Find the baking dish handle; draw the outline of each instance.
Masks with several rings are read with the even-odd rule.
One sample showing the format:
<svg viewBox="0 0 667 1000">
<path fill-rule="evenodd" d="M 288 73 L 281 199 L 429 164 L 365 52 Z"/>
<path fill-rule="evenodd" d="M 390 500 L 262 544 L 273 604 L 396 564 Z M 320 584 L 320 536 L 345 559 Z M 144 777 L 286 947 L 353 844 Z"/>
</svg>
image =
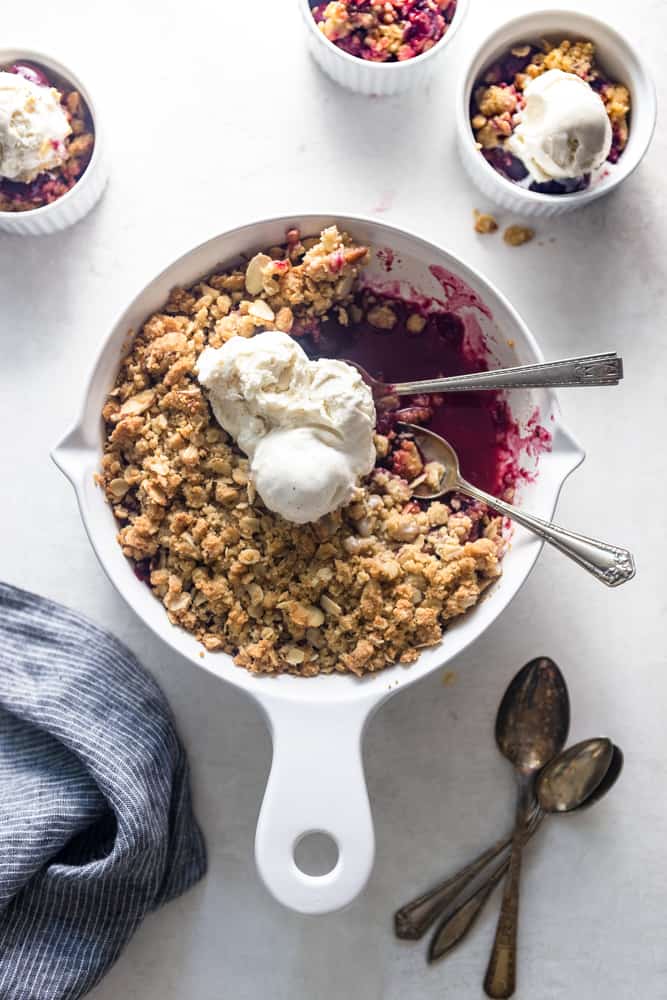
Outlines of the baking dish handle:
<svg viewBox="0 0 667 1000">
<path fill-rule="evenodd" d="M 270 707 L 264 703 L 273 738 L 273 759 L 256 831 L 255 856 L 258 870 L 267 888 L 282 905 L 303 913 L 320 914 L 336 910 L 351 902 L 364 888 L 373 866 L 375 844 L 374 831 L 361 754 L 362 733 L 369 708 L 367 703 L 326 704 L 271 700 Z M 335 842 L 339 851 L 337 863 L 329 873 L 319 876 L 308 875 L 299 869 L 294 858 L 294 848 L 305 835 L 316 832 L 328 834 Z"/>
</svg>

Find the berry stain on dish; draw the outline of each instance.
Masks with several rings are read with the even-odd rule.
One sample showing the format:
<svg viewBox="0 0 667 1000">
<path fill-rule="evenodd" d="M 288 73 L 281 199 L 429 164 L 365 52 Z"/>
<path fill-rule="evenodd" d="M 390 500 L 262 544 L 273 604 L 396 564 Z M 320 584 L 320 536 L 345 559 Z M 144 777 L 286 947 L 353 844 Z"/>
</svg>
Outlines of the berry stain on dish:
<svg viewBox="0 0 667 1000">
<path fill-rule="evenodd" d="M 31 62 L 18 61 L 6 67 L 0 67 L 0 212 L 26 212 L 52 203 L 68 192 L 82 177 L 91 159 L 95 141 L 91 115 L 81 95 L 63 81 L 55 79 L 49 71 Z"/>
<path fill-rule="evenodd" d="M 457 0 L 386 0 L 382 3 L 366 0 L 325 0 L 325 2 L 311 2 L 312 15 L 325 37 L 348 54 L 364 60 L 383 63 L 405 61 L 425 53 L 443 38 L 456 13 Z"/>
<path fill-rule="evenodd" d="M 438 265 L 428 269 L 443 291 L 433 297 L 394 279 L 363 276 L 372 252 L 333 225 L 308 238 L 291 228 L 284 244 L 263 250 L 238 265 L 203 277 L 190 288 L 174 288 L 163 308 L 149 317 L 132 341 L 103 409 L 105 444 L 99 482 L 118 522 L 118 540 L 137 577 L 148 585 L 173 623 L 194 634 L 208 652 L 225 651 L 242 667 L 254 673 L 290 673 L 304 677 L 333 672 L 371 674 L 395 662 L 413 663 L 423 648 L 442 642 L 450 622 L 469 612 L 500 574 L 509 536 L 504 520 L 485 505 L 454 493 L 434 502 L 418 498 L 418 485 L 439 485 L 443 467 L 421 454 L 413 437 L 398 427 L 399 421 L 428 425 L 451 441 L 460 456 L 465 476 L 508 501 L 551 440 L 536 414 L 520 427 L 502 394 L 492 392 L 413 396 L 381 408 L 348 358 L 388 381 L 486 369 L 491 356 L 484 330 L 492 318 L 488 307 L 464 281 Z"/>
<path fill-rule="evenodd" d="M 411 288 L 406 296 L 398 282 L 373 282 L 360 292 L 360 307 L 366 317 L 362 322 L 342 327 L 333 317 L 321 323 L 316 333 L 304 337 L 304 349 L 313 357 L 341 357 L 357 363 L 375 377 L 387 383 L 487 371 L 490 351 L 477 315 L 493 319 L 487 307 L 465 283 L 440 267 L 430 269 L 442 284 L 447 298 L 428 297 Z M 463 475 L 481 488 L 501 498 L 512 500 L 517 484 L 532 477 L 521 458 L 526 454 L 533 457 L 551 447 L 551 434 L 539 424 L 539 413 L 533 414 L 522 432 L 502 393 L 485 391 L 447 394 L 425 394 L 401 399 L 399 409 L 378 416 L 379 430 L 391 430 L 397 421 L 424 424 L 450 442 L 459 455 Z M 471 502 L 461 497 L 463 506 Z"/>
</svg>

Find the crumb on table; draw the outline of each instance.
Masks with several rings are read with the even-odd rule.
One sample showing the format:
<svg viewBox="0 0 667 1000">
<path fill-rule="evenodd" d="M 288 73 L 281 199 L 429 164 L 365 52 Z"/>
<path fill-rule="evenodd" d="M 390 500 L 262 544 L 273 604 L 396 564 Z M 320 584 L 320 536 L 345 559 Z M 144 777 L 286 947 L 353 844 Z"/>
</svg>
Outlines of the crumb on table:
<svg viewBox="0 0 667 1000">
<path fill-rule="evenodd" d="M 511 246 L 519 246 L 531 241 L 535 235 L 535 231 L 531 228 L 519 225 L 511 225 L 505 229 L 503 236 L 504 242 Z"/>
<path fill-rule="evenodd" d="M 482 213 L 477 210 L 474 211 L 475 222 L 474 227 L 476 232 L 482 234 L 487 234 L 495 232 L 498 228 L 498 224 L 494 216 L 488 213 Z"/>
</svg>

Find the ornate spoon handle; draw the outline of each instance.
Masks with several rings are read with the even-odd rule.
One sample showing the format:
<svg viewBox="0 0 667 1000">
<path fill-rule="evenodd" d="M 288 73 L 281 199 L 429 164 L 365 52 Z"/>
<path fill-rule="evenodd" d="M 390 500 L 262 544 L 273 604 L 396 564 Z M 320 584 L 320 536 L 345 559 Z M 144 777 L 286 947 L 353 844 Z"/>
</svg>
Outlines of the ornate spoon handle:
<svg viewBox="0 0 667 1000">
<path fill-rule="evenodd" d="M 522 833 L 517 833 L 514 838 L 494 942 L 484 982 L 484 988 L 487 995 L 494 1000 L 505 1000 L 514 994 L 516 987 L 516 970 L 520 875 L 524 837 Z"/>
<path fill-rule="evenodd" d="M 457 488 L 468 495 L 485 503 L 492 508 L 524 526 L 577 563 L 609 587 L 616 587 L 632 579 L 636 571 L 634 559 L 629 550 L 570 531 L 550 522 L 545 521 L 499 499 L 472 485 L 463 479 L 458 479 Z"/>
<path fill-rule="evenodd" d="M 433 962 L 443 957 L 466 936 L 473 926 L 493 891 L 509 867 L 510 859 L 506 856 L 490 873 L 472 894 L 468 896 L 455 909 L 445 913 L 435 932 L 429 947 L 429 962 Z M 536 832 L 544 818 L 544 813 L 538 809 L 529 819 L 525 828 L 525 843 Z"/>
<path fill-rule="evenodd" d="M 510 389 L 514 388 L 567 387 L 617 385 L 623 377 L 623 364 L 614 351 L 601 354 L 586 356 L 546 363 L 526 365 L 471 374 L 399 383 L 392 385 L 392 391 L 398 395 L 438 392 L 469 391 L 485 389 Z"/>
<path fill-rule="evenodd" d="M 394 922 L 396 936 L 402 939 L 419 940 L 436 919 L 453 903 L 466 886 L 482 872 L 486 866 L 511 845 L 512 836 L 498 842 L 465 867 L 424 894 L 407 903 L 396 912 Z"/>
<path fill-rule="evenodd" d="M 490 896 L 509 867 L 509 858 L 505 858 L 482 885 L 453 911 L 445 915 L 436 930 L 430 944 L 428 954 L 428 961 L 431 963 L 443 957 L 457 945 L 470 931 L 483 909 Z"/>
</svg>

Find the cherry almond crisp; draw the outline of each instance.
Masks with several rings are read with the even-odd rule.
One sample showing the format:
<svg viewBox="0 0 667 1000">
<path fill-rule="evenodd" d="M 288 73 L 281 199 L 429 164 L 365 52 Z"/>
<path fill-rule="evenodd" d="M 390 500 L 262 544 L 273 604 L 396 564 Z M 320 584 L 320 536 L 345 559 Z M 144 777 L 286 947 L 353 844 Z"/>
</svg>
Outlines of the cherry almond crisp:
<svg viewBox="0 0 667 1000">
<path fill-rule="evenodd" d="M 494 168 L 509 180 L 540 193 L 559 195 L 585 190 L 617 161 L 626 147 L 629 133 L 630 96 L 628 87 L 607 78 L 597 63 L 593 42 L 587 41 L 572 42 L 566 39 L 555 45 L 545 40 L 539 47 L 529 44 L 516 45 L 486 71 L 475 87 L 471 107 L 471 125 L 481 153 Z"/>
<path fill-rule="evenodd" d="M 348 54 L 368 61 L 383 62 L 405 61 L 428 51 L 444 36 L 455 15 L 457 0 L 333 0 L 312 5 L 312 14 L 326 38 Z"/>
<path fill-rule="evenodd" d="M 0 69 L 0 212 L 24 212 L 50 204 L 68 192 L 82 176 L 92 156 L 94 137 L 91 116 L 80 94 L 74 89 L 57 89 L 46 70 L 32 63 L 18 62 Z"/>
<path fill-rule="evenodd" d="M 504 545 L 501 520 L 484 506 L 453 494 L 444 502 L 419 500 L 419 485 L 438 486 L 443 469 L 423 458 L 410 434 L 402 433 L 396 421 L 425 422 L 452 435 L 458 449 L 469 439 L 470 471 L 482 485 L 510 498 L 514 481 L 507 456 L 499 460 L 503 404 L 488 392 L 483 402 L 460 400 L 450 408 L 441 397 L 414 397 L 401 411 L 392 399 L 375 400 L 355 368 L 338 358 L 355 357 L 380 375 L 385 357 L 408 357 L 406 373 L 421 349 L 429 367 L 433 357 L 460 360 L 463 324 L 453 313 L 423 314 L 410 304 L 375 293 L 360 280 L 370 252 L 332 225 L 317 238 L 303 239 L 297 229 L 288 231 L 286 245 L 269 248 L 241 265 L 209 275 L 189 289 L 175 288 L 161 311 L 151 316 L 134 338 L 103 411 L 106 443 L 99 480 L 119 524 L 118 541 L 140 577 L 163 604 L 171 622 L 193 633 L 208 651 L 223 650 L 251 672 L 308 675 L 338 671 L 363 675 L 396 662 L 413 663 L 421 649 L 439 642 L 448 623 L 469 611 L 499 574 Z"/>
</svg>

